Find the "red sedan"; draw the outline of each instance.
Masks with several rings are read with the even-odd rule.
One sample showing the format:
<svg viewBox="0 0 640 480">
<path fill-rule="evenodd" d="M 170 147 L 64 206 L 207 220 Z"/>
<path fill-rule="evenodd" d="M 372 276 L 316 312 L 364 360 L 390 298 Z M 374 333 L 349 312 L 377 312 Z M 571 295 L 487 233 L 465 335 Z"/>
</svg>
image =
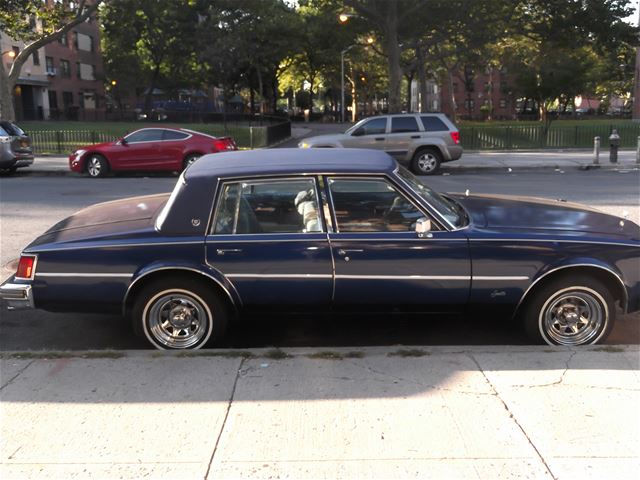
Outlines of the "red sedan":
<svg viewBox="0 0 640 480">
<path fill-rule="evenodd" d="M 237 150 L 237 145 L 231 137 L 215 137 L 187 129 L 177 128 L 144 128 L 133 132 L 114 142 L 109 142 L 82 147 L 69 156 L 70 169 L 75 172 L 86 173 L 92 177 L 103 177 L 111 171 L 181 171 L 204 154 L 214 153 L 224 151 Z"/>
</svg>

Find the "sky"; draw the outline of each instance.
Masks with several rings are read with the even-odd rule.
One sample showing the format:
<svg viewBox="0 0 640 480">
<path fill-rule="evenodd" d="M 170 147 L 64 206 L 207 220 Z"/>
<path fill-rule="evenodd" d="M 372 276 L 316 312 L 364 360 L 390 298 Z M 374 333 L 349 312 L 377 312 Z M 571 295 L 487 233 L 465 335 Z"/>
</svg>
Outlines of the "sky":
<svg viewBox="0 0 640 480">
<path fill-rule="evenodd" d="M 638 11 L 640 0 L 634 0 L 630 3 L 632 3 L 632 7 L 634 8 L 634 14 L 633 14 L 625 20 L 634 25 L 638 25 Z"/>
</svg>

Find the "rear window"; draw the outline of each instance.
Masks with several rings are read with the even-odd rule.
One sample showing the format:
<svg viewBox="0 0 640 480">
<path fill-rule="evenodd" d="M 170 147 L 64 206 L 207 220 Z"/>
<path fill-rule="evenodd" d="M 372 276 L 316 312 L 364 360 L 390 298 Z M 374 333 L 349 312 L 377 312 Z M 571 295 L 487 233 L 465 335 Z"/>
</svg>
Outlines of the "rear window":
<svg viewBox="0 0 640 480">
<path fill-rule="evenodd" d="M 4 136 L 20 136 L 25 135 L 24 131 L 21 129 L 16 125 L 9 122 L 2 122 L 1 124 L 0 122 L 0 127 L 4 131 L 6 135 Z"/>
<path fill-rule="evenodd" d="M 425 131 L 429 131 L 433 132 L 438 131 L 448 131 L 449 129 L 443 121 L 437 117 L 433 116 L 421 116 L 421 118 Z"/>
<path fill-rule="evenodd" d="M 415 132 L 419 131 L 418 125 L 415 117 L 410 116 L 408 117 L 392 117 L 391 133 Z"/>
<path fill-rule="evenodd" d="M 189 135 L 178 131 L 170 130 L 164 130 L 164 133 L 163 140 L 181 140 L 186 139 Z"/>
</svg>

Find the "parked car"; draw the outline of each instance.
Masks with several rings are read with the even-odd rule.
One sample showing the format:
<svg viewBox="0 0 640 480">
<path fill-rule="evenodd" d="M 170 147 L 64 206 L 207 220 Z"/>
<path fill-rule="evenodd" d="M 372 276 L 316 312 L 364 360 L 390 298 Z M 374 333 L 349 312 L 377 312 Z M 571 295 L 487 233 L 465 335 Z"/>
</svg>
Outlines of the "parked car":
<svg viewBox="0 0 640 480">
<path fill-rule="evenodd" d="M 624 312 L 640 311 L 640 227 L 632 222 L 575 204 L 522 197 L 436 193 L 382 152 L 354 149 L 317 150 L 280 149 L 221 154 L 197 162 L 181 175 L 172 193 L 119 200 L 89 207 L 56 224 L 22 251 L 16 274 L 0 287 L 0 296 L 12 308 L 36 308 L 53 311 L 121 312 L 131 319 L 135 331 L 157 349 L 193 349 L 222 338 L 227 327 L 242 311 L 371 312 L 438 312 L 443 323 L 451 313 L 473 315 L 480 321 L 488 315 L 501 315 L 524 326 L 532 341 L 571 346 L 599 343 L 611 332 L 618 309 Z M 461 328 L 461 323 L 451 322 L 452 331 Z"/>
<path fill-rule="evenodd" d="M 458 128 L 442 113 L 423 113 L 421 114 L 400 114 L 377 116 L 364 119 L 355 124 L 343 134 L 322 135 L 306 138 L 299 143 L 299 148 L 364 148 L 382 150 L 394 157 L 402 164 L 410 168 L 417 175 L 432 175 L 438 173 L 441 163 L 459 159 L 463 152 Z"/>
<path fill-rule="evenodd" d="M 203 155 L 222 151 L 237 150 L 237 145 L 231 137 L 215 137 L 191 130 L 179 128 L 143 128 L 115 141 L 82 147 L 69 156 L 70 169 L 75 172 L 86 173 L 91 177 L 102 177 L 113 171 L 181 171 Z"/>
<path fill-rule="evenodd" d="M 13 173 L 19 168 L 26 167 L 33 164 L 34 156 L 30 138 L 23 130 L 14 123 L 0 120 L 0 171 L 8 173 Z"/>
</svg>

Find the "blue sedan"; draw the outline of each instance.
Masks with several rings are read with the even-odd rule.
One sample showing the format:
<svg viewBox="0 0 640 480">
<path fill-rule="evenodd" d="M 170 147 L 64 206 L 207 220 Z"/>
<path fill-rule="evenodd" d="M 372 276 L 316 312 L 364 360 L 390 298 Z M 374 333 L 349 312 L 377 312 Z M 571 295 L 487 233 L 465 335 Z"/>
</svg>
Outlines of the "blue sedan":
<svg viewBox="0 0 640 480">
<path fill-rule="evenodd" d="M 243 311 L 368 312 L 424 312 L 446 314 L 498 315 L 522 325 L 533 342 L 569 346 L 599 343 L 611 332 L 617 313 L 640 310 L 640 227 L 632 222 L 575 204 L 530 198 L 481 195 L 439 194 L 425 186 L 384 152 L 352 149 L 293 149 L 221 153 L 197 161 L 182 174 L 171 194 L 138 197 L 94 205 L 58 223 L 23 250 L 16 273 L 0 287 L 0 295 L 9 309 L 32 308 L 68 312 L 120 312 L 131 319 L 134 331 L 158 349 L 193 349 L 217 342 Z"/>
</svg>

